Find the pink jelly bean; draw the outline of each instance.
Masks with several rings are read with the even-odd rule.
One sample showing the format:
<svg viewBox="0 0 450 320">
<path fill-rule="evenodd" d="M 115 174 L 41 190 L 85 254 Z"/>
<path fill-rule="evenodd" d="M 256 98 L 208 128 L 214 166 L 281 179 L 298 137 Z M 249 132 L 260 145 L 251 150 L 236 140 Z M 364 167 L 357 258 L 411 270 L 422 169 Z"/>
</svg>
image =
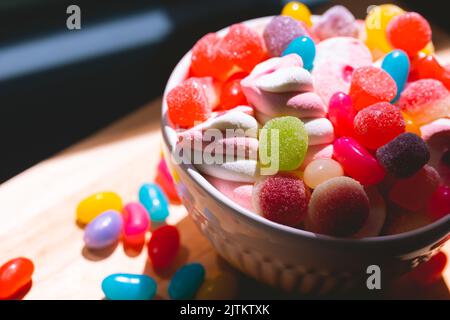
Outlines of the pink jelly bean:
<svg viewBox="0 0 450 320">
<path fill-rule="evenodd" d="M 333 154 L 333 158 L 341 164 L 346 174 L 358 181 L 365 186 L 377 184 L 382 181 L 385 175 L 385 171 L 373 156 L 362 146 L 358 142 L 352 138 L 346 137 L 340 137 L 334 143 Z"/>
<path fill-rule="evenodd" d="M 428 212 L 431 217 L 435 220 L 437 220 L 445 216 L 450 213 L 450 186 L 442 185 L 437 188 L 432 195 L 429 201 L 428 208 Z"/>
<path fill-rule="evenodd" d="M 145 236 L 146 232 L 150 227 L 150 218 L 148 213 L 144 206 L 139 203 L 135 202 L 131 202 L 126 205 L 123 209 L 124 227 L 124 240 L 129 244 L 133 245 L 137 245 L 142 244 L 145 240 Z"/>
<path fill-rule="evenodd" d="M 352 105 L 351 97 L 342 92 L 336 92 L 331 98 L 329 103 L 328 118 L 332 123 L 334 127 L 335 133 L 338 136 L 353 136 L 353 125 L 356 112 Z"/>
</svg>

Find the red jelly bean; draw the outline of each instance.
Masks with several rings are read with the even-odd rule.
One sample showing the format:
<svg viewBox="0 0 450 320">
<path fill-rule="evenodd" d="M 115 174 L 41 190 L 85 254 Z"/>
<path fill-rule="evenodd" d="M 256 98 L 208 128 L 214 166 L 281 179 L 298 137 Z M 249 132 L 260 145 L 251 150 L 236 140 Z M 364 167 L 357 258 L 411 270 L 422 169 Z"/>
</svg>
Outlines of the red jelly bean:
<svg viewBox="0 0 450 320">
<path fill-rule="evenodd" d="M 333 147 L 333 158 L 341 164 L 346 174 L 366 186 L 376 184 L 382 181 L 385 175 L 385 171 L 373 156 L 362 146 L 358 142 L 352 138 L 346 137 L 342 137 L 335 140 Z"/>
<path fill-rule="evenodd" d="M 331 98 L 329 104 L 328 117 L 334 127 L 335 133 L 338 136 L 353 136 L 354 132 L 353 127 L 354 120 L 356 113 L 355 109 L 353 108 L 351 98 L 346 94 L 342 92 L 336 92 Z"/>
<path fill-rule="evenodd" d="M 415 268 L 410 274 L 413 280 L 415 280 L 419 284 L 423 286 L 431 285 L 440 279 L 447 263 L 447 257 L 444 252 L 441 251 L 432 257 L 431 259 Z"/>
<path fill-rule="evenodd" d="M 157 174 L 155 178 L 155 182 L 161 187 L 166 195 L 167 195 L 171 202 L 179 204 L 181 202 L 177 192 L 175 186 L 173 179 L 170 173 L 166 163 L 164 159 L 162 158 L 159 163 L 158 166 Z"/>
<path fill-rule="evenodd" d="M 428 212 L 430 216 L 431 216 L 433 220 L 437 220 L 445 216 L 450 213 L 450 187 L 443 185 L 438 187 L 432 195 L 429 201 L 428 208 Z"/>
<path fill-rule="evenodd" d="M 156 270 L 160 270 L 169 267 L 175 259 L 179 250 L 180 246 L 180 236 L 177 228 L 173 226 L 168 225 L 160 227 L 153 232 L 148 245 L 148 251 L 149 257 L 153 265 Z"/>
<path fill-rule="evenodd" d="M 11 298 L 31 281 L 31 278 L 34 271 L 34 266 L 31 260 L 26 258 L 20 257 L 11 260 L 6 263 L 0 267 L 0 299 L 7 299 Z"/>
<path fill-rule="evenodd" d="M 361 110 L 356 116 L 354 120 L 354 126 L 355 136 L 361 144 L 370 149 L 375 149 L 387 143 L 405 131 L 405 124 L 404 119 L 399 109 L 387 102 L 380 102 Z"/>
<path fill-rule="evenodd" d="M 379 102 L 389 102 L 393 100 L 397 93 L 397 87 L 395 82 L 391 76 L 382 69 L 371 66 L 357 68 L 353 73 L 349 94 L 353 102 L 353 106 L 356 110 L 360 110 L 364 108 Z"/>
<path fill-rule="evenodd" d="M 248 105 L 247 100 L 242 90 L 240 83 L 242 79 L 246 77 L 246 74 L 239 73 L 241 74 L 236 75 L 232 77 L 227 81 L 223 84 L 221 92 L 220 101 L 220 107 L 224 109 L 230 109 L 237 106 L 242 105 Z"/>
<path fill-rule="evenodd" d="M 386 30 L 387 37 L 392 46 L 395 48 L 401 49 L 411 56 L 415 54 L 426 46 L 431 40 L 432 31 L 430 26 L 426 19 L 419 14 L 414 12 L 410 12 L 394 17 L 389 23 Z"/>
</svg>

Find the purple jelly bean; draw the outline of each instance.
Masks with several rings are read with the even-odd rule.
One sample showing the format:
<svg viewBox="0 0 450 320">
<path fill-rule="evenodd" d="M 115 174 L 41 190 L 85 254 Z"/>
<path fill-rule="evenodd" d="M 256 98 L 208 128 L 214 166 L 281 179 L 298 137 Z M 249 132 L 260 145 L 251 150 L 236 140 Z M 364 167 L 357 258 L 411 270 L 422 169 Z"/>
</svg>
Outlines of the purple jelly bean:
<svg viewBox="0 0 450 320">
<path fill-rule="evenodd" d="M 340 5 L 336 5 L 327 10 L 319 19 L 314 25 L 312 29 L 314 34 L 320 38 L 320 40 L 328 39 L 328 38 L 340 36 L 351 37 L 357 37 L 358 31 L 356 22 L 355 18 L 351 12 L 345 7 Z"/>
<path fill-rule="evenodd" d="M 275 16 L 266 27 L 264 31 L 263 36 L 266 46 L 270 55 L 274 57 L 278 57 L 282 55 L 282 53 L 293 40 L 299 37 L 304 36 L 309 36 L 308 32 L 305 26 L 298 21 L 290 17 L 286 16 Z"/>
<path fill-rule="evenodd" d="M 113 210 L 109 210 L 104 212 L 98 216 L 87 225 L 85 229 L 84 237 L 85 247 L 92 249 L 101 249 L 111 245 L 118 241 L 122 231 L 123 222 L 121 214 L 118 212 Z"/>
</svg>

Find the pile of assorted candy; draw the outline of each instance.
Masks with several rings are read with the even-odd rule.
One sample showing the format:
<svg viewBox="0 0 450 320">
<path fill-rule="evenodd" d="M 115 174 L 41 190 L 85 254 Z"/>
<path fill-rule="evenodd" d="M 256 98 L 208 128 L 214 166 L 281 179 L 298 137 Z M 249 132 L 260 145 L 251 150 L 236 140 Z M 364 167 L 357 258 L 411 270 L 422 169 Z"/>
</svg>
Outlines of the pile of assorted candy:
<svg viewBox="0 0 450 320">
<path fill-rule="evenodd" d="M 167 93 L 168 119 L 178 135 L 178 146 L 191 156 L 208 153 L 223 161 L 193 163 L 217 189 L 243 207 L 275 222 L 330 236 L 360 238 L 402 233 L 425 225 L 450 214 L 450 69 L 439 64 L 433 53 L 432 32 L 428 21 L 418 13 L 405 11 L 392 4 L 373 6 L 364 21 L 357 20 L 344 6 L 334 6 L 320 16 L 312 17 L 307 7 L 299 2 L 290 2 L 284 8 L 281 15 L 248 24 L 234 24 L 225 33 L 209 33 L 199 40 L 192 49 L 189 77 Z M 223 133 L 224 137 L 210 138 L 213 131 Z M 235 136 L 225 135 L 230 130 L 240 131 Z"/>
</svg>

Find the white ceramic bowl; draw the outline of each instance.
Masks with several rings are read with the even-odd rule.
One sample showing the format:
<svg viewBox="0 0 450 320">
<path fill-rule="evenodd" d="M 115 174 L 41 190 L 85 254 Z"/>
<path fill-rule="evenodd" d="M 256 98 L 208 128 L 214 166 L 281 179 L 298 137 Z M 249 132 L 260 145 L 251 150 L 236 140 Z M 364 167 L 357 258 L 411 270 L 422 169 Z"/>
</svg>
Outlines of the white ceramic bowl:
<svg viewBox="0 0 450 320">
<path fill-rule="evenodd" d="M 449 237 L 450 223 L 450 216 L 416 230 L 396 235 L 367 238 L 358 240 L 335 238 L 289 227 L 272 222 L 238 205 L 214 188 L 193 166 L 184 164 L 179 165 L 174 162 L 170 153 L 176 141 L 173 129 L 169 126 L 167 118 L 167 107 L 165 97 L 168 91 L 187 78 L 190 62 L 190 51 L 182 58 L 173 71 L 166 86 L 162 108 L 162 127 L 164 142 L 163 146 L 166 160 L 174 176 L 178 192 L 191 217 L 202 232 L 221 256 L 234 266 L 250 276 L 270 285 L 292 292 L 298 292 L 304 294 L 323 294 L 338 293 L 352 288 L 365 286 L 368 275 L 366 271 L 369 265 L 378 265 L 381 269 L 382 280 L 387 280 L 406 272 L 437 253 Z M 270 16 L 244 22 L 251 27 L 259 30 L 267 23 Z"/>
</svg>

